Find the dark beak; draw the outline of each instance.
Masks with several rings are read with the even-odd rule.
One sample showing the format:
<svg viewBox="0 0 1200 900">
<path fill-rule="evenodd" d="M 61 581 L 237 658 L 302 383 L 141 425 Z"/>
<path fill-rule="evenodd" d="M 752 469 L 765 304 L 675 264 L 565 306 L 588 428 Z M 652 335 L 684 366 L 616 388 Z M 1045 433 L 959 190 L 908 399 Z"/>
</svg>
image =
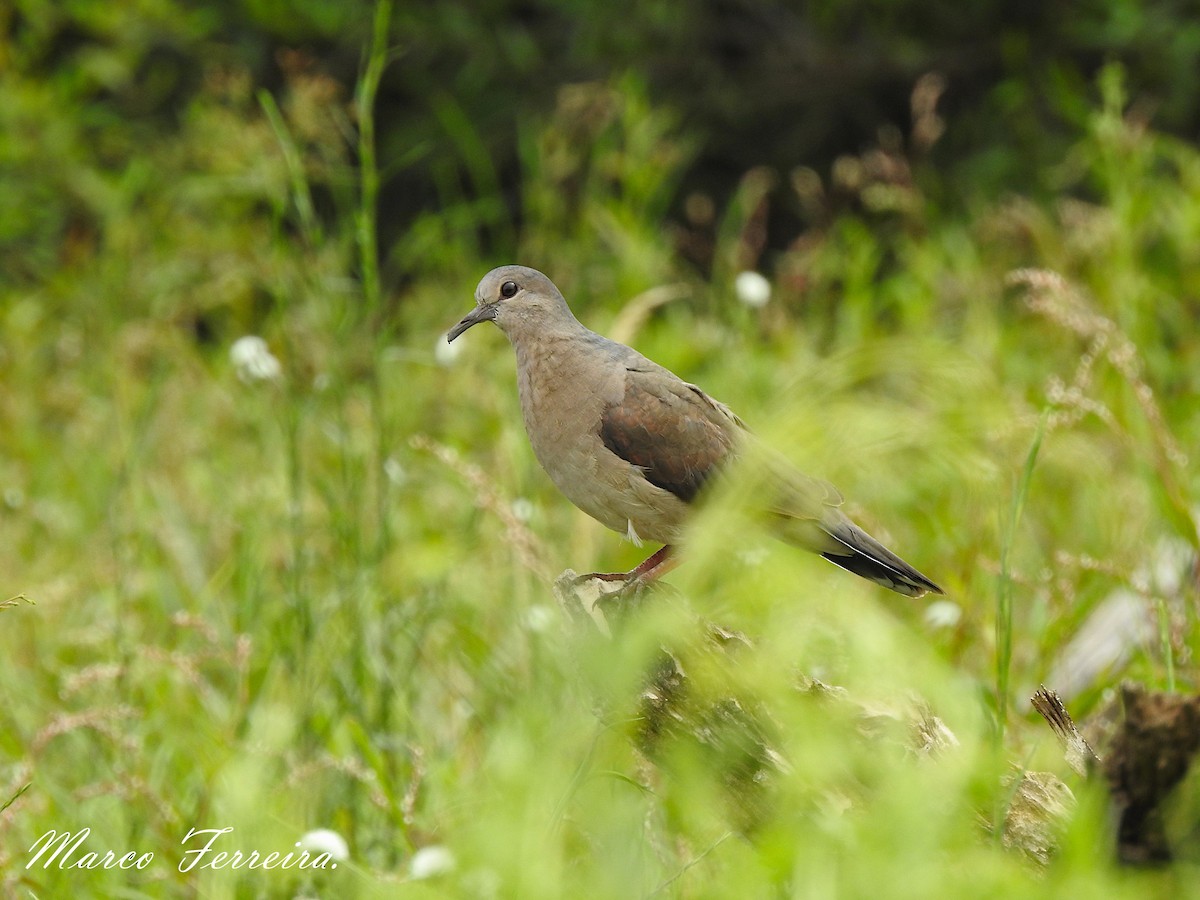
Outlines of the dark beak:
<svg viewBox="0 0 1200 900">
<path fill-rule="evenodd" d="M 452 342 L 468 329 L 481 322 L 496 319 L 496 304 L 484 304 L 478 306 L 454 326 L 447 334 L 447 343 Z"/>
</svg>

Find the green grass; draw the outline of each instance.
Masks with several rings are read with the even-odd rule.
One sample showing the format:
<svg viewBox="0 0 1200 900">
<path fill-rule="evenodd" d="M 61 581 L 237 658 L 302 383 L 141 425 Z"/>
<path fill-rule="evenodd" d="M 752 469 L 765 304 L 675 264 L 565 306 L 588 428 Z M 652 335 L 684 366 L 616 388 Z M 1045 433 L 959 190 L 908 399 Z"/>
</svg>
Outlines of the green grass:
<svg viewBox="0 0 1200 900">
<path fill-rule="evenodd" d="M 710 281 L 678 264 L 663 223 L 689 140 L 632 80 L 591 87 L 599 121 L 567 102 L 549 122 L 522 124 L 525 225 L 507 238 L 556 279 L 587 323 L 604 331 L 643 290 L 670 283 L 678 289 L 631 337 L 640 348 L 733 405 L 776 447 L 844 489 L 853 515 L 945 587 L 962 618 L 938 627 L 914 604 L 771 541 L 731 494 L 700 518 L 674 587 L 612 642 L 572 631 L 549 586 L 559 570 L 630 567 L 638 554 L 568 507 L 536 467 L 520 427 L 510 347 L 493 329 L 473 330 L 452 362 L 438 361 L 434 343 L 470 305 L 474 282 L 494 261 L 473 250 L 495 207 L 445 196 L 384 258 L 407 261 L 402 286 L 389 293 L 374 268 L 376 178 L 366 121 L 387 49 L 384 5 L 357 98 L 360 172 L 319 76 L 297 74 L 276 103 L 235 73 L 215 72 L 171 145 L 148 147 L 123 175 L 83 173 L 104 212 L 103 228 L 41 279 L 7 287 L 0 301 L 0 595 L 32 600 L 0 607 L 6 698 L 0 716 L 0 882 L 8 896 L 638 897 L 1195 894 L 1190 865 L 1150 874 L 1113 869 L 1102 792 L 1070 776 L 1047 731 L 1020 705 L 1091 611 L 1113 589 L 1133 583 L 1163 536 L 1197 544 L 1189 510 L 1196 483 L 1179 450 L 1197 445 L 1194 241 L 1200 217 L 1178 196 L 1200 173 L 1196 152 L 1126 123 L 1112 94 L 1065 170 L 1061 205 L 984 201 L 968 222 L 938 215 L 913 184 L 902 210 L 842 217 L 778 260 L 758 260 L 753 235 L 765 194 L 750 175 L 716 229 L 720 265 Z M 1004 777 L 1025 767 L 1056 772 L 1079 796 L 1056 857 L 1044 870 L 987 834 L 1014 796 Z M 188 829 L 234 827 L 226 849 L 287 851 L 310 829 L 331 828 L 348 840 L 351 859 L 330 872 L 179 871 Z M 1070 704 L 1082 716 L 1121 678 L 1194 691 L 1198 641 L 1190 596 L 1147 597 L 1162 634 Z M 26 849 L 48 830 L 89 828 L 92 848 L 155 853 L 145 872 L 25 870 Z M 641 693 L 668 647 L 690 679 L 679 723 L 641 752 Z M 280 380 L 244 383 L 228 358 L 231 343 L 261 333 L 283 364 Z M 738 268 L 771 263 L 775 294 L 762 311 L 739 306 L 730 283 Z M 909 723 L 927 710 L 957 739 L 934 755 L 913 753 Z M 454 870 L 421 883 L 409 880 L 413 852 L 437 844 L 454 854 Z M 742 632 L 750 645 L 715 652 L 705 622 Z M 826 702 L 801 687 L 811 678 L 846 689 L 846 702 Z M 319 194 L 338 212 L 318 226 L 312 200 Z M 1018 265 L 1061 272 L 1013 281 Z"/>
<path fill-rule="evenodd" d="M 1013 635 L 1013 597 L 1014 589 L 1010 561 L 1012 546 L 1017 534 L 1022 512 L 1027 500 L 1039 450 L 1044 437 L 1047 415 L 1045 411 L 1038 422 L 1037 429 L 1015 486 L 1009 512 L 1001 535 L 1000 570 L 997 588 L 996 619 L 996 699 L 997 737 L 1002 742 L 1008 724 Z"/>
</svg>

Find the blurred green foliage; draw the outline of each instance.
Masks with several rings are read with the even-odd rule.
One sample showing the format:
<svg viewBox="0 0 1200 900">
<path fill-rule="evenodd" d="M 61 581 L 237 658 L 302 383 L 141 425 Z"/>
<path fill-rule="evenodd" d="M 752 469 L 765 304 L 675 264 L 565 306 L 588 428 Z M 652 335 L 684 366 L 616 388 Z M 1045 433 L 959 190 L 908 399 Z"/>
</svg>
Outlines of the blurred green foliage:
<svg viewBox="0 0 1200 900">
<path fill-rule="evenodd" d="M 431 3 L 397 5 L 385 48 L 371 45 L 374 6 L 364 3 L 17 2 L 0 11 L 0 594 L 34 600 L 0 607 L 0 648 L 9 700 L 0 715 L 1 888 L 8 893 L 150 896 L 667 896 L 1143 893 L 1194 891 L 1190 863 L 1146 875 L 1108 869 L 1103 797 L 1083 783 L 1055 859 L 1040 873 L 979 824 L 1006 821 L 1009 769 L 1066 770 L 1020 700 L 1053 671 L 1095 610 L 1125 588 L 1155 616 L 1155 636 L 1079 687 L 1073 711 L 1093 709 L 1118 677 L 1196 690 L 1195 585 L 1159 586 L 1164 543 L 1195 553 L 1193 448 L 1198 444 L 1200 153 L 1192 143 L 1195 79 L 1181 77 L 1200 34 L 1172 4 L 873 4 Z M 447 350 L 440 336 L 470 306 L 473 284 L 494 263 L 520 260 L 548 271 L 589 326 L 619 336 L 731 403 L 774 445 L 844 488 L 856 517 L 949 589 L 957 620 L 940 620 L 765 539 L 731 493 L 699 520 L 676 586 L 615 642 L 581 640 L 566 630 L 547 584 L 561 568 L 628 568 L 638 555 L 567 507 L 534 464 L 519 423 L 509 347 L 484 328 Z M 239 849 L 286 850 L 310 828 L 333 827 L 350 841 L 351 860 L 333 873 L 176 872 L 187 828 L 228 826 Z M 23 850 L 47 830 L 86 826 L 98 845 L 155 851 L 149 873 L 25 871 Z M 682 724 L 646 742 L 643 690 L 666 646 L 691 680 Z M 897 710 L 932 709 L 958 737 L 959 748 L 915 762 Z M 281 374 L 256 380 L 229 353 L 241 336 L 263 336 Z M 873 727 L 799 688 L 813 676 L 842 686 L 873 713 Z M 414 850 L 444 844 L 458 866 L 435 882 L 408 880 Z M 771 277 L 766 305 L 738 302 L 737 275 L 753 269 Z M 707 620 L 744 633 L 752 643 L 727 656 L 711 652 Z M 367 66 L 384 67 L 368 124 L 356 103 Z M 362 141 L 373 124 L 381 193 L 371 205 Z M 1043 415 L 1046 432 L 1031 471 L 1021 474 Z M 785 762 L 765 778 L 761 739 Z M 370 290 L 374 240 L 383 276 L 379 296 Z M 1005 522 L 1018 489 L 1028 491 L 1019 521 Z"/>
<path fill-rule="evenodd" d="M 966 13 L 951 2 L 785 4 L 769 0 L 699 3 L 683 11 L 663 0 L 598 5 L 565 0 L 399 4 L 390 22 L 395 55 L 385 74 L 376 110 L 383 181 L 380 221 L 391 284 L 419 271 L 442 236 L 428 216 L 450 220 L 455 251 L 467 242 L 503 258 L 514 251 L 510 224 L 536 212 L 524 207 L 531 133 L 586 84 L 634 84 L 658 110 L 668 109 L 689 138 L 686 164 L 677 168 L 646 158 L 667 177 L 658 200 L 678 213 L 691 195 L 726 207 L 741 174 L 761 164 L 786 175 L 799 165 L 824 171 L 839 157 L 853 157 L 879 142 L 895 144 L 910 127 L 913 87 L 928 72 L 945 79 L 940 109 L 952 124 L 939 139 L 913 135 L 909 146 L 928 197 L 953 210 L 1011 189 L 1044 197 L 1062 188 L 1048 173 L 1083 133 L 1098 99 L 1093 80 L 1103 63 L 1120 62 L 1130 74 L 1134 108 L 1152 113 L 1158 128 L 1189 135 L 1196 129 L 1196 87 L 1188 69 L 1200 48 L 1200 32 L 1184 6 L 1094 0 L 1067 10 L 1044 4 L 984 3 Z M 151 174 L 132 175 L 147 148 L 171 141 L 197 110 L 213 102 L 213 78 L 245 78 L 281 97 L 301 79 L 327 79 L 328 104 L 354 82 L 370 30 L 372 3 L 273 2 L 196 4 L 162 0 L 115 4 L 18 0 L 3 14 L 0 227 L 5 277 L 46 272 L 70 248 L 105 236 L 111 212 L 104 187 L 126 177 L 152 192 Z M 814 211 L 779 183 L 772 188 L 770 247 L 779 251 L 813 220 Z M 337 206 L 337 184 L 314 183 L 315 206 L 327 218 Z M 1079 185 L 1081 199 L 1094 200 L 1093 185 Z M 701 252 L 696 260 L 706 272 L 713 260 Z M 592 105 L 589 122 L 606 114 Z"/>
</svg>

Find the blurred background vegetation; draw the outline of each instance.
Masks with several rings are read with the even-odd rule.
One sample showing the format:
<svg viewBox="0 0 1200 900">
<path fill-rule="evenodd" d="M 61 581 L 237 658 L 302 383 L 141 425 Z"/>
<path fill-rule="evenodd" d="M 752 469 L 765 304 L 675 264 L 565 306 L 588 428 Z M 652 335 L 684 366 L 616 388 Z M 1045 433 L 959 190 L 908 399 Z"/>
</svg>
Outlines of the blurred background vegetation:
<svg viewBox="0 0 1200 900">
<path fill-rule="evenodd" d="M 1197 679 L 1195 475 L 1187 460 L 1200 435 L 1200 188 L 1199 25 L 1187 4 L 1098 0 L 1076 4 L 738 0 L 367 3 L 15 0 L 0 8 L 0 594 L 0 647 L 7 698 L 0 720 L 0 883 L 7 894 L 125 896 L 708 896 L 962 893 L 1195 891 L 1188 863 L 1140 877 L 1110 869 L 1102 790 L 1082 783 L 1048 869 L 1005 847 L 1012 774 L 1034 766 L 1070 776 L 1023 700 L 1040 681 L 1063 690 L 1077 716 L 1101 708 L 1119 679 L 1190 692 Z M 904 603 L 772 543 L 722 505 L 699 523 L 691 560 L 671 579 L 684 593 L 621 644 L 576 643 L 554 605 L 548 583 L 559 570 L 629 567 L 638 555 L 568 507 L 535 466 L 520 425 L 509 347 L 483 328 L 447 349 L 442 333 L 469 308 L 475 281 L 494 264 L 517 261 L 546 270 L 588 325 L 626 340 L 728 402 L 801 466 L 842 486 L 862 522 L 949 590 L 948 604 Z M 670 736 L 651 753 L 630 734 L 661 644 L 685 658 L 696 698 L 731 693 L 785 762 L 748 813 L 725 745 Z M 237 827 L 228 849 L 287 850 L 309 830 L 329 827 L 349 840 L 350 856 L 335 873 L 176 872 L 189 827 Z M 861 702 L 933 709 L 959 741 L 932 766 L 862 738 L 859 726 L 796 689 L 810 676 L 844 686 Z M 155 851 L 147 873 L 25 870 L 25 848 L 47 830 L 89 827 L 93 846 Z M 743 632 L 753 645 L 728 666 L 709 658 L 700 617 Z M 444 846 L 456 864 L 430 881 L 414 854 Z M 256 365 L 230 350 L 248 334 L 267 341 Z M 747 270 L 767 276 L 768 296 L 736 288 Z"/>
</svg>

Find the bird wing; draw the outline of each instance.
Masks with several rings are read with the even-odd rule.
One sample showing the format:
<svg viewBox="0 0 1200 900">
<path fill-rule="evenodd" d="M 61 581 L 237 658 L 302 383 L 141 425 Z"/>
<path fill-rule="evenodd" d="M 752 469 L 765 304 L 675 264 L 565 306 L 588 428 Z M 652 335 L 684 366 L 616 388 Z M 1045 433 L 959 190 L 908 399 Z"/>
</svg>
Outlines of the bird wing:
<svg viewBox="0 0 1200 900">
<path fill-rule="evenodd" d="M 820 554 L 828 560 L 858 575 L 897 592 L 918 598 L 928 592 L 943 593 L 941 588 L 878 541 L 847 517 L 841 508 L 843 497 L 830 483 L 799 473 L 784 461 L 769 463 L 774 487 L 772 507 L 777 532 L 788 541 Z"/>
<path fill-rule="evenodd" d="M 903 594 L 918 597 L 928 592 L 942 593 L 942 589 L 854 523 L 840 508 L 843 502 L 841 493 L 828 482 L 805 475 L 791 467 L 787 460 L 771 458 L 766 465 L 773 488 L 770 510 L 774 515 L 775 530 L 785 540 L 820 554 L 828 560 L 864 578 Z"/>
<path fill-rule="evenodd" d="M 743 423 L 728 407 L 646 359 L 625 364 L 624 388 L 619 399 L 607 404 L 601 412 L 599 435 L 606 449 L 640 469 L 648 482 L 691 504 L 709 480 L 748 445 L 759 489 L 765 491 L 765 508 L 773 514 L 779 535 L 861 576 L 896 591 L 915 597 L 942 589 L 858 527 L 841 510 L 843 495 L 829 482 L 800 473 L 787 460 L 752 440 Z"/>
<path fill-rule="evenodd" d="M 770 498 L 768 506 L 769 511 L 782 517 L 823 522 L 828 516 L 829 511 L 841 506 L 844 501 L 842 494 L 830 482 L 801 473 L 784 456 L 762 448 L 762 465 Z"/>
<path fill-rule="evenodd" d="M 642 470 L 647 481 L 690 503 L 729 457 L 744 426 L 726 406 L 710 397 L 697 387 L 681 380 L 668 371 L 648 361 L 626 364 L 623 396 L 602 409 L 599 436 L 607 449 Z"/>
</svg>

